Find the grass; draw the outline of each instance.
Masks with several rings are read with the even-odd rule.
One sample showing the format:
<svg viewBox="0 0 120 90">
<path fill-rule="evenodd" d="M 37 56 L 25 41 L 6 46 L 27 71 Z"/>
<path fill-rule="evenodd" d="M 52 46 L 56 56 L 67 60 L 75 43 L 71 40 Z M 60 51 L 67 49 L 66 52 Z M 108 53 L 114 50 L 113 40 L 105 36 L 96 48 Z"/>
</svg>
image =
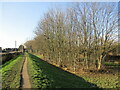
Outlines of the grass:
<svg viewBox="0 0 120 90">
<path fill-rule="evenodd" d="M 96 85 L 100 88 L 116 88 L 120 87 L 119 81 L 118 78 L 118 74 L 116 74 L 112 73 L 114 74 L 107 73 L 109 74 L 103 73 L 104 74 L 96 73 L 83 73 L 85 74 L 81 73 L 83 74 L 76 74 L 85 80 L 87 82 L 88 82 L 92 83 Z M 62 71 L 58 72 L 60 71 L 56 69 L 52 69 L 53 68 L 55 67 L 53 67 L 51 68 L 52 67 L 47 64 L 47 67 L 45 68 L 49 68 L 47 71 L 44 71 L 49 74 L 51 71 L 55 72 L 61 74 L 62 74 Z M 116 63 L 114 63 L 114 66 L 113 63 L 112 64 L 111 63 L 110 63 L 106 63 L 110 65 L 111 64 L 111 66 L 113 65 L 115 68 L 118 64 Z M 68 76 L 70 75 L 64 74 L 66 76 L 62 76 L 66 78 L 65 79 L 70 78 L 72 78 Z M 79 82 L 80 82 L 80 81 L 73 79 L 71 79 L 71 82 L 73 80 L 73 82 Z M 64 83 L 66 82 L 64 82 L 60 80 L 56 81 L 58 80 L 54 80 L 57 82 L 62 82 L 60 84 L 63 82 Z M 52 73 L 51 78 L 53 74 L 54 76 L 55 74 L 56 73 Z M 40 62 L 47 63 L 45 62 L 40 60 Z M 61 78 L 63 81 L 64 79 L 65 78 Z M 71 87 L 74 87 L 72 84 Z M 38 56 L 38 57 L 42 58 L 39 56 Z M 58 79 L 57 76 L 56 79 Z M 78 85 L 76 83 L 74 84 Z M 65 87 L 65 85 L 62 86 Z M 43 66 L 42 64 L 41 66 Z M 43 70 L 45 70 L 44 68 Z M 48 71 L 49 69 L 50 71 Z M 58 76 L 59 78 L 59 75 Z"/>
<path fill-rule="evenodd" d="M 29 70 L 28 69 L 30 77 L 30 78 L 32 85 L 33 86 L 37 85 L 36 86 L 38 89 L 39 87 L 38 85 L 44 84 L 42 83 L 44 79 L 45 80 L 49 83 L 44 83 L 47 85 L 43 87 L 45 87 L 45 89 L 48 85 L 48 87 L 53 88 L 91 88 L 95 87 L 93 88 L 99 88 L 96 85 L 88 82 L 81 77 L 79 77 L 66 71 L 61 70 L 61 69 L 54 66 L 42 60 L 38 57 L 34 55 L 30 54 L 29 55 L 29 62 L 28 66 Z M 41 75 L 43 78 L 43 76 L 46 78 L 42 79 L 41 80 Z"/>
<path fill-rule="evenodd" d="M 16 58 L 9 61 L 2 65 L 3 66 L 1 70 L 0 71 L 1 73 L 2 71 L 2 88 L 19 88 L 20 86 L 20 75 L 23 61 L 23 55 L 21 55 Z"/>
<path fill-rule="evenodd" d="M 116 63 L 110 62 L 105 62 L 104 65 L 109 66 L 120 66 L 120 63 Z"/>
<path fill-rule="evenodd" d="M 13 61 L 20 56 L 20 55 L 6 62 L 2 65 L 0 66 L 3 68 L 9 64 Z"/>
<path fill-rule="evenodd" d="M 27 66 L 32 88 L 38 88 L 42 89 L 51 88 L 98 88 L 115 88 L 120 87 L 118 80 L 118 76 L 116 75 L 111 74 L 107 74 L 103 73 L 104 74 L 96 73 L 88 73 L 80 74 L 76 75 L 63 70 L 48 63 L 42 60 L 37 56 L 31 54 L 27 54 L 28 64 Z M 2 72 L 2 88 L 19 88 L 20 86 L 20 77 L 23 60 L 23 55 L 21 55 L 9 61 L 2 65 L 1 64 L 2 70 L 1 68 L 0 72 Z M 110 64 L 109 62 L 108 64 Z"/>
<path fill-rule="evenodd" d="M 82 75 L 79 75 L 82 77 L 86 80 L 97 85 L 98 87 L 103 88 L 118 88 L 119 87 L 120 88 L 118 77 L 116 74 L 116 76 L 111 74 L 86 74 Z"/>
<path fill-rule="evenodd" d="M 42 70 L 38 67 L 36 61 L 35 63 L 34 58 L 30 58 L 27 54 L 28 59 L 27 57 L 28 62 L 28 66 L 27 64 L 28 69 L 28 73 L 30 78 L 31 86 L 33 88 L 40 88 L 41 89 L 46 88 L 52 86 L 50 85 L 50 81 L 46 76 L 46 75 L 42 73 Z M 30 54 L 30 56 L 31 56 L 31 55 Z"/>
</svg>

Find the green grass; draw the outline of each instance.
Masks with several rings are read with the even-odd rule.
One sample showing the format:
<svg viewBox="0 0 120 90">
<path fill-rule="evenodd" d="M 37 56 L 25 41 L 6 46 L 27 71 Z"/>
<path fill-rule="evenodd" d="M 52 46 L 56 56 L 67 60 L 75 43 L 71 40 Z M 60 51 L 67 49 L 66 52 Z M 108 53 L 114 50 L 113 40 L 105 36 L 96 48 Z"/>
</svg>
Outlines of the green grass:
<svg viewBox="0 0 120 90">
<path fill-rule="evenodd" d="M 120 66 L 120 63 L 116 63 L 110 62 L 105 62 L 104 65 L 109 66 Z"/>
<path fill-rule="evenodd" d="M 117 75 L 115 76 L 116 75 L 104 74 L 95 74 L 97 75 L 90 74 L 92 75 L 88 74 L 90 75 L 79 75 L 82 77 L 86 80 L 90 82 L 95 84 L 101 88 L 115 88 L 120 87 L 119 85 L 118 76 Z"/>
<path fill-rule="evenodd" d="M 1 70 L 0 71 L 1 73 L 2 71 L 2 88 L 19 88 L 20 86 L 20 75 L 23 61 L 23 55 L 18 56 L 17 58 L 13 59 L 8 62 L 6 62 L 6 63 L 1 66 L 3 66 Z"/>
<path fill-rule="evenodd" d="M 42 86 L 42 84 L 44 84 L 43 80 L 47 80 L 45 82 L 45 86 L 43 87 L 47 88 L 45 87 L 56 88 L 90 88 L 97 87 L 96 85 L 88 82 L 81 77 L 79 77 L 66 71 L 61 70 L 61 69 L 54 66 L 42 60 L 38 57 L 34 55 L 30 54 L 29 53 L 29 58 L 30 56 L 28 63 L 29 63 L 28 65 L 30 78 L 32 85 L 33 89 L 34 87 L 41 88 Z"/>
<path fill-rule="evenodd" d="M 28 62 L 28 66 L 27 64 L 28 69 L 28 73 L 30 78 L 31 86 L 33 88 L 42 88 L 40 89 L 46 88 L 52 86 L 50 85 L 50 81 L 46 76 L 46 75 L 42 73 L 42 70 L 36 65 L 36 61 L 35 63 L 32 57 L 31 59 L 27 54 L 28 59 L 27 57 Z M 31 56 L 31 55 L 30 54 L 30 56 Z"/>
<path fill-rule="evenodd" d="M 2 65 L 0 66 L 3 68 L 7 65 L 11 63 L 13 61 L 21 55 L 18 55 L 18 56 L 6 62 Z"/>
</svg>

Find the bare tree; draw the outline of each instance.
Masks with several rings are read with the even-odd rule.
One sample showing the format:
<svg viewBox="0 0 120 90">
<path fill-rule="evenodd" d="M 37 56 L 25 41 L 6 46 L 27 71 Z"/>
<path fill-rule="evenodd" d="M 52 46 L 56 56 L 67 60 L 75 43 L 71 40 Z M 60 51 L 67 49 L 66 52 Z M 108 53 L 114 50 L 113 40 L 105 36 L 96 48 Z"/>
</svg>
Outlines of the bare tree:
<svg viewBox="0 0 120 90">
<path fill-rule="evenodd" d="M 118 15 L 117 8 L 115 3 L 76 3 L 74 7 L 68 8 L 66 12 L 61 11 L 63 10 L 55 9 L 49 10 L 48 12 L 44 14 L 44 16 L 39 23 L 37 28 L 35 32 L 36 36 L 33 40 L 26 42 L 26 46 L 31 50 L 44 54 L 45 60 L 49 61 L 48 62 L 57 64 L 61 67 L 67 66 L 73 68 L 73 71 L 76 71 L 79 67 L 80 69 L 82 64 L 83 67 L 88 69 L 92 67 L 93 68 L 101 69 L 102 62 L 103 62 L 107 54 L 115 49 L 115 42 L 117 42 L 117 32 L 118 22 L 117 24 L 118 19 Z"/>
</svg>

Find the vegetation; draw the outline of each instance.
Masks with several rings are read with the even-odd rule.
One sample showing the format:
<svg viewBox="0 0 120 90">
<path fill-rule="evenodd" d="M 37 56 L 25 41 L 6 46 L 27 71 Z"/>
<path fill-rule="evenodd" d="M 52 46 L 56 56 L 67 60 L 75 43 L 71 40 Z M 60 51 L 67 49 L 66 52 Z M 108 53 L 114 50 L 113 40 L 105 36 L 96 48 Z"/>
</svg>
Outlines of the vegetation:
<svg viewBox="0 0 120 90">
<path fill-rule="evenodd" d="M 117 71 L 114 70 L 113 69 L 111 74 L 108 69 L 108 73 L 107 71 L 102 72 L 104 71 L 100 72 L 83 72 L 85 71 L 75 73 L 76 75 L 82 78 L 88 82 L 93 83 L 93 84 L 98 86 L 100 88 L 119 88 L 120 87 L 119 82 L 118 78 L 119 79 L 118 71 L 118 68 Z M 42 57 L 43 59 L 43 56 L 39 56 L 41 55 L 37 56 L 41 58 Z M 118 67 L 118 64 L 115 65 Z M 72 71 L 67 70 L 70 72 Z"/>
<path fill-rule="evenodd" d="M 3 68 L 8 65 L 20 56 L 21 55 L 18 56 L 14 58 L 9 61 L 8 61 L 5 63 L 1 65 L 0 66 L 2 68 Z"/>
<path fill-rule="evenodd" d="M 38 57 L 38 56 L 36 56 L 32 54 L 27 54 L 28 66 L 27 66 L 32 88 L 38 88 L 42 89 L 51 88 L 99 88 L 115 88 L 119 87 L 118 77 L 117 73 L 116 75 L 103 73 L 104 74 L 96 73 L 81 73 L 76 75 L 69 72 L 63 70 L 46 62 L 39 58 L 39 57 L 43 58 L 45 58 L 42 55 Z M 20 88 L 20 78 L 21 70 L 23 63 L 23 55 L 20 55 L 20 56 L 7 62 L 3 65 L 2 65 L 3 67 L 0 72 L 2 72 L 2 88 Z M 111 63 L 106 63 L 109 64 Z"/>
<path fill-rule="evenodd" d="M 96 84 L 98 87 L 103 88 L 119 88 L 120 87 L 119 82 L 118 78 L 119 80 L 118 75 L 117 73 L 117 75 L 107 74 L 99 74 L 95 73 L 97 74 L 81 74 L 80 76 L 84 78 L 86 81 Z"/>
<path fill-rule="evenodd" d="M 116 63 L 110 62 L 105 62 L 104 65 L 109 66 L 120 66 L 120 63 Z"/>
<path fill-rule="evenodd" d="M 111 61 L 115 62 L 113 58 L 109 60 L 107 56 L 111 55 L 115 55 L 119 57 L 120 53 L 119 49 L 120 47 L 118 40 L 118 16 L 119 12 L 116 3 L 103 3 L 93 2 L 89 3 L 88 2 L 84 3 L 76 3 L 71 7 L 63 11 L 59 9 L 52 9 L 45 13 L 43 18 L 40 21 L 35 31 L 36 35 L 33 40 L 30 40 L 25 43 L 27 50 L 25 50 L 24 45 L 19 45 L 19 50 L 23 52 L 27 51 L 30 53 L 26 53 L 28 62 L 27 66 L 31 84 L 31 88 L 47 89 L 45 88 L 98 88 L 119 88 L 118 79 L 117 73 L 110 73 L 105 69 L 112 68 L 115 72 L 116 68 L 120 68 L 120 63 L 107 62 L 105 61 Z M 20 88 L 20 80 L 21 71 L 23 63 L 23 55 L 16 58 L 11 60 L 0 66 L 2 68 L 0 71 L 2 74 L 2 88 Z M 106 73 L 98 73 L 103 70 Z M 84 71 L 79 73 L 79 70 Z M 103 69 L 104 65 L 107 67 Z M 40 59 L 38 56 L 35 55 L 40 55 Z M 73 74 L 69 72 L 75 72 Z M 67 71 L 63 70 L 66 68 Z"/>
<path fill-rule="evenodd" d="M 118 12 L 117 7 L 115 3 L 77 3 L 72 7 L 67 9 L 65 12 L 61 10 L 57 9 L 55 9 L 51 10 L 44 14 L 44 16 L 38 24 L 37 28 L 35 32 L 36 35 L 34 39 L 26 42 L 25 44 L 30 52 L 41 54 L 43 54 L 45 60 L 50 63 L 54 63 L 60 66 L 61 67 L 68 67 L 72 68 L 74 72 L 78 70 L 79 68 L 83 68 L 90 69 L 90 68 L 95 69 L 101 69 L 102 64 L 105 58 L 108 53 L 113 52 L 117 54 L 118 50 L 117 47 L 119 46 L 117 42 L 118 36 L 117 38 L 118 31 L 117 33 L 118 23 Z"/>
<path fill-rule="evenodd" d="M 2 72 L 2 88 L 20 88 L 20 78 L 22 77 L 20 77 L 22 65 L 23 63 L 23 55 L 21 55 L 16 58 L 9 61 L 2 65 L 2 70 L 1 68 L 0 72 Z"/>
<path fill-rule="evenodd" d="M 35 56 L 36 55 L 29 54 L 28 72 L 29 72 L 31 83 L 33 88 L 96 88 L 98 87 L 94 84 L 87 82 L 81 77 L 79 77 L 75 75 L 65 71 L 61 70 L 61 69 L 49 64 L 46 62 Z"/>
<path fill-rule="evenodd" d="M 30 54 L 28 56 L 27 54 L 28 60 L 28 64 L 27 68 L 28 66 L 28 71 L 30 78 L 32 88 L 41 88 L 39 89 L 47 88 L 51 86 L 50 83 L 50 81 L 43 72 L 41 68 L 39 67 L 39 63 L 37 63 L 38 59 L 36 61 L 36 58 Z"/>
</svg>

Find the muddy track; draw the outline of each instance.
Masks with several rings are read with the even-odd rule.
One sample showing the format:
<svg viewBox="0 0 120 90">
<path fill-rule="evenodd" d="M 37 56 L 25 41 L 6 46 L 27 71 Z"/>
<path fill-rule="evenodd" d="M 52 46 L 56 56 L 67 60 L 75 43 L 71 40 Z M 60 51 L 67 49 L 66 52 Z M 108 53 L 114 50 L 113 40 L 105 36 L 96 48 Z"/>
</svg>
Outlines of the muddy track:
<svg viewBox="0 0 120 90">
<path fill-rule="evenodd" d="M 21 85 L 20 89 L 31 88 L 31 86 L 28 73 L 27 68 L 27 57 L 25 55 L 23 65 L 21 73 Z"/>
</svg>

